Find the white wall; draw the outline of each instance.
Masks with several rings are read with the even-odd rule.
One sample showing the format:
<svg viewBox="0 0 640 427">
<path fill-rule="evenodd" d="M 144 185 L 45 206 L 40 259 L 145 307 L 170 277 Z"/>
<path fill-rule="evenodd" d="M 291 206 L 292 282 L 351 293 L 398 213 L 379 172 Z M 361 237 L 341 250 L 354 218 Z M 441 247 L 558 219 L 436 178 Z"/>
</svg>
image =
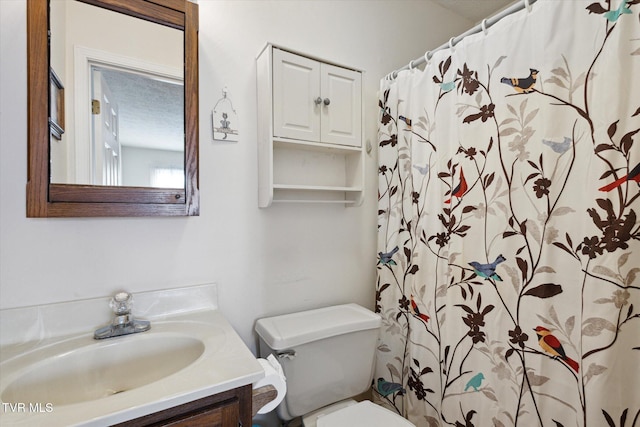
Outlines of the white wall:
<svg viewBox="0 0 640 427">
<path fill-rule="evenodd" d="M 220 308 L 250 347 L 254 347 L 253 324 L 257 317 L 343 302 L 356 302 L 372 308 L 374 299 L 377 216 L 377 161 L 375 157 L 378 83 L 381 77 L 469 28 L 471 23 L 427 1 L 326 0 L 280 1 L 200 0 L 200 168 L 201 216 L 185 218 L 30 219 L 25 217 L 26 151 L 26 0 L 0 0 L 0 97 L 0 309 L 110 295 L 119 288 L 135 292 L 211 282 L 218 282 Z M 366 200 L 360 208 L 317 205 L 279 205 L 263 210 L 257 208 L 257 173 L 255 57 L 267 41 L 365 70 L 363 85 L 365 106 L 365 139 L 371 141 L 375 150 L 366 160 Z M 225 84 L 239 116 L 240 143 L 226 145 L 212 142 L 210 113 Z"/>
</svg>

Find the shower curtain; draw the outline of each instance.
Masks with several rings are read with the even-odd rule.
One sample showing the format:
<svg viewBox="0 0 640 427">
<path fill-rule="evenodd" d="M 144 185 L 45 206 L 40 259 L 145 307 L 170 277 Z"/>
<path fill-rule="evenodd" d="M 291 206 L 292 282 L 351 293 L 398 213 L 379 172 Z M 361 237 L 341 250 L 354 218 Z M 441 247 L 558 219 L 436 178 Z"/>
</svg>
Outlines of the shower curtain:
<svg viewBox="0 0 640 427">
<path fill-rule="evenodd" d="M 383 319 L 373 390 L 375 400 L 421 426 L 547 426 L 640 427 L 640 112 L 640 0 L 541 0 L 450 48 L 436 52 L 424 70 L 402 70 L 394 81 L 382 80 L 379 95 L 379 204 L 376 309 Z"/>
</svg>

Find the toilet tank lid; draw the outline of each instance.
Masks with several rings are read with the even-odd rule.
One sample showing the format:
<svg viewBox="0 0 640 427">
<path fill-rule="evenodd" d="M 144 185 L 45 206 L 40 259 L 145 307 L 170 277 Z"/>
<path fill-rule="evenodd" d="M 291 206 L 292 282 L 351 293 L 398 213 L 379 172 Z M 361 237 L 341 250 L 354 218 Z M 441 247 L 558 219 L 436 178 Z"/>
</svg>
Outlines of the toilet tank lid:
<svg viewBox="0 0 640 427">
<path fill-rule="evenodd" d="M 348 333 L 353 332 L 379 328 L 381 324 L 380 316 L 363 307 L 356 304 L 345 304 L 261 319 L 257 321 L 255 329 L 258 334 L 269 347 L 274 350 L 281 350 L 290 348 L 310 342 Z"/>
</svg>

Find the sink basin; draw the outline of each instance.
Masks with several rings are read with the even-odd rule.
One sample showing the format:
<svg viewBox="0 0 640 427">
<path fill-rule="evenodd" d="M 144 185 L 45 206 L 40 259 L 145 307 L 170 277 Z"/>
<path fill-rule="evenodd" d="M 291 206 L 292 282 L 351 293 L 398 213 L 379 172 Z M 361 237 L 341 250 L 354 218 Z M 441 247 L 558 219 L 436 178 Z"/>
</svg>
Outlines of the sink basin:
<svg viewBox="0 0 640 427">
<path fill-rule="evenodd" d="M 217 286 L 209 284 L 136 293 L 137 316 L 151 322 L 151 329 L 146 332 L 100 340 L 93 340 L 93 331 L 109 318 L 104 298 L 99 298 L 4 310 L 0 311 L 0 426 L 54 427 L 102 427 L 126 422 L 237 388 L 248 386 L 264 377 L 264 369 L 217 307 Z"/>
<path fill-rule="evenodd" d="M 4 388 L 0 397 L 3 402 L 46 402 L 56 406 L 72 404 L 100 399 L 138 388 L 165 378 L 187 367 L 200 358 L 206 346 L 200 338 L 173 332 L 161 332 L 153 333 L 153 329 L 146 333 L 135 334 L 101 341 L 95 341 L 86 337 L 51 346 L 28 356 L 35 362 L 23 361 L 28 368 L 23 370 Z"/>
</svg>

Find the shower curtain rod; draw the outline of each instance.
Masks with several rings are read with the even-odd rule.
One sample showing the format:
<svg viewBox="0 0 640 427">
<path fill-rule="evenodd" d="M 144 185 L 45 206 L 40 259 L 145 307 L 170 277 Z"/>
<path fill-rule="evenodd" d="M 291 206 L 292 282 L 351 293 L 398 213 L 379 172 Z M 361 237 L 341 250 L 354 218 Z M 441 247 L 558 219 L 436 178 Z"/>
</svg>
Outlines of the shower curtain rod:
<svg viewBox="0 0 640 427">
<path fill-rule="evenodd" d="M 452 48 L 466 37 L 470 35 L 478 33 L 482 31 L 486 32 L 487 29 L 505 17 L 526 8 L 530 10 L 532 4 L 538 0 L 521 0 L 499 13 L 487 19 L 485 19 L 479 24 L 473 27 L 464 33 L 456 37 L 452 37 L 448 42 L 435 49 L 426 52 L 423 56 L 413 60 L 403 67 L 388 74 L 385 78 L 387 80 L 394 80 L 400 71 L 414 68 L 427 62 L 431 59 L 436 51 L 442 50 L 448 48 Z"/>
</svg>

